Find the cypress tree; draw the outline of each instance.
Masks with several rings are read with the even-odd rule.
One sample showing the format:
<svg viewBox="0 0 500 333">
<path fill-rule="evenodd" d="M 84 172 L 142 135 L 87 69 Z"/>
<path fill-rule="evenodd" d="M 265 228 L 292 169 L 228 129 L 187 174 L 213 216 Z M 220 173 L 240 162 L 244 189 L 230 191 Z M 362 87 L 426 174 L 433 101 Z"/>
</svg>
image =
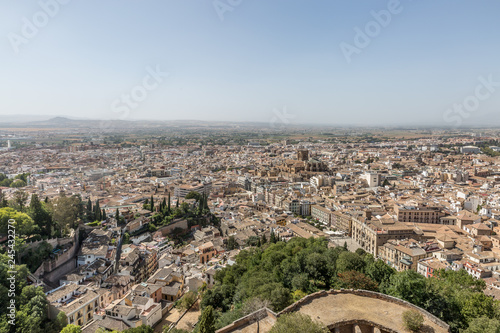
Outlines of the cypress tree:
<svg viewBox="0 0 500 333">
<path fill-rule="evenodd" d="M 170 215 L 171 213 L 171 197 L 169 192 L 168 197 L 168 205 L 167 214 Z"/>
<path fill-rule="evenodd" d="M 90 197 L 89 197 L 87 202 L 86 209 L 86 215 L 87 221 L 93 221 L 93 212 L 92 203 Z"/>
<path fill-rule="evenodd" d="M 204 205 L 204 209 L 208 211 L 210 210 L 208 204 L 208 195 L 205 195 Z"/>
<path fill-rule="evenodd" d="M 94 209 L 95 207 L 95 219 L 101 221 L 101 212 L 99 203 L 99 199 L 97 199 L 96 202 Z"/>
<path fill-rule="evenodd" d="M 199 324 L 199 332 L 202 333 L 215 333 L 215 319 L 213 306 L 209 305 L 204 310 L 201 316 L 201 318 Z"/>
<path fill-rule="evenodd" d="M 44 207 L 35 193 L 31 197 L 30 207 L 29 205 L 28 213 L 33 220 L 35 224 L 40 227 L 40 234 L 45 235 L 50 237 L 52 232 L 52 218 L 50 214 Z"/>
<path fill-rule="evenodd" d="M 154 200 L 153 195 L 151 195 L 151 199 L 150 208 L 151 211 L 154 211 Z"/>
<path fill-rule="evenodd" d="M 203 214 L 204 200 L 204 195 L 202 195 L 199 200 L 198 205 L 198 215 L 202 215 Z"/>
<path fill-rule="evenodd" d="M 90 199 L 90 198 L 89 196 L 87 203 L 87 211 L 91 212 L 92 210 L 92 203 Z"/>
<path fill-rule="evenodd" d="M 274 233 L 274 230 L 271 230 L 270 239 L 270 243 L 275 243 L 277 242 L 276 237 Z"/>
</svg>

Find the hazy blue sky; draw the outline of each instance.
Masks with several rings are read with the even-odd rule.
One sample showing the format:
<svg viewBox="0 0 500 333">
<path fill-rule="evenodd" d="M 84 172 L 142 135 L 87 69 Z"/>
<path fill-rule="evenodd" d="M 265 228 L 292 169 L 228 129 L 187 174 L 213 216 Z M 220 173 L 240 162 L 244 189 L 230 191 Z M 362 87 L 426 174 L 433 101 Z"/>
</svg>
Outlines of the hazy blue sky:
<svg viewBox="0 0 500 333">
<path fill-rule="evenodd" d="M 488 122 L 491 117 L 498 118 L 500 101 L 500 78 L 500 4 L 499 0 L 473 1 L 396 1 L 242 0 L 198 1 L 60 0 L 59 8 L 54 7 L 55 0 L 28 1 L 0 0 L 0 114 L 44 114 L 94 118 L 150 119 L 184 119 L 375 125 L 417 122 L 439 125 L 468 124 L 472 119 Z M 448 110 L 455 103 L 464 104 L 469 111 Z M 355 27 L 368 34 L 369 44 L 356 34 Z M 157 74 L 158 81 L 148 74 L 156 68 L 170 75 Z M 382 12 L 381 16 L 378 24 L 372 12 Z M 341 46 L 353 53 L 346 57 Z"/>
</svg>

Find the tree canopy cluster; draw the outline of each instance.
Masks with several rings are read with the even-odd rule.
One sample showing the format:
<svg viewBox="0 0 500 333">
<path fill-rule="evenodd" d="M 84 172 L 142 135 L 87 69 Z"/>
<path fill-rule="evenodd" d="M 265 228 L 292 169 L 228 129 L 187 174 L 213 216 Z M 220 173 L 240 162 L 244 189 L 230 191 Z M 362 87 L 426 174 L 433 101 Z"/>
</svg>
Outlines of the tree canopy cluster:
<svg viewBox="0 0 500 333">
<path fill-rule="evenodd" d="M 430 312 L 449 324 L 454 333 L 467 329 L 474 333 L 474 326 L 478 325 L 478 318 L 485 318 L 493 324 L 500 319 L 500 303 L 483 293 L 485 282 L 474 278 L 463 271 L 439 271 L 434 278 L 426 278 L 413 271 L 398 272 L 380 260 L 375 260 L 373 256 L 360 249 L 354 253 L 347 251 L 344 247 L 328 248 L 326 239 L 311 239 L 294 238 L 287 242 L 268 243 L 241 251 L 236 258 L 236 263 L 217 272 L 215 276 L 216 285 L 203 294 L 201 304 L 202 310 L 211 305 L 214 311 L 215 325 L 217 329 L 226 325 L 246 314 L 244 308 L 250 303 L 264 304 L 275 311 L 280 311 L 307 294 L 324 289 L 360 289 L 376 291 L 397 297 L 412 303 Z"/>
<path fill-rule="evenodd" d="M 92 222 L 96 220 L 100 222 L 107 219 L 105 211 L 99 207 L 98 201 L 93 205 L 89 198 L 87 204 L 83 203 L 81 197 L 78 195 L 67 196 L 62 194 L 55 198 L 42 200 L 35 194 L 29 198 L 27 193 L 21 190 L 17 190 L 10 201 L 4 199 L 0 204 L 0 234 L 6 234 L 7 223 L 8 219 L 15 219 L 17 224 L 16 232 L 19 236 L 29 238 L 36 240 L 57 237 L 62 237 L 67 234 L 70 228 L 76 228 L 78 224 L 87 221 Z"/>
<path fill-rule="evenodd" d="M 6 174 L 0 173 L 0 186 L 17 188 L 24 187 L 27 185 L 27 178 L 29 175 L 28 173 L 18 174 L 13 179 L 7 178 Z"/>
<path fill-rule="evenodd" d="M 16 265 L 14 270 L 10 269 L 9 264 L 9 256 L 0 253 L 0 303 L 4 305 L 0 309 L 0 332 L 4 332 L 37 333 L 53 333 L 60 332 L 65 325 L 66 319 L 62 312 L 55 321 L 48 320 L 48 302 L 45 294 L 42 288 L 31 286 L 27 284 L 27 277 L 29 273 L 26 265 Z M 15 320 L 14 325 L 9 324 L 10 317 L 7 315 L 11 312 L 7 305 L 11 304 L 11 299 L 15 299 Z M 10 280 L 8 280 L 12 275 L 8 271 L 15 271 L 15 297 L 9 296 L 10 286 Z"/>
<path fill-rule="evenodd" d="M 154 205 L 155 199 L 153 196 L 143 204 L 144 208 L 154 212 L 152 221 L 155 227 L 158 227 L 170 224 L 175 219 L 182 218 L 186 218 L 190 227 L 197 224 L 204 226 L 210 223 L 216 225 L 218 224 L 218 220 L 211 212 L 208 206 L 208 196 L 193 191 L 187 194 L 185 198 L 187 200 L 194 199 L 195 201 L 191 205 L 187 202 L 179 203 L 178 199 L 174 208 L 171 205 L 171 198 L 169 193 L 168 198 L 163 198 L 157 207 Z"/>
<path fill-rule="evenodd" d="M 51 253 L 53 249 L 48 243 L 43 242 L 34 247 L 27 248 L 26 243 L 57 237 L 63 237 L 68 234 L 70 228 L 75 228 L 83 221 L 93 220 L 95 218 L 102 220 L 106 219 L 105 211 L 100 209 L 98 200 L 94 206 L 90 201 L 85 205 L 79 195 L 67 196 L 63 194 L 55 198 L 42 200 L 34 193 L 30 198 L 27 193 L 21 190 L 17 190 L 10 200 L 3 199 L 0 203 L 0 235 L 7 235 L 9 220 L 13 218 L 16 231 L 16 251 L 18 263 L 25 263 L 30 271 L 34 272 Z M 0 248 L 0 253 L 6 252 L 5 248 Z"/>
</svg>

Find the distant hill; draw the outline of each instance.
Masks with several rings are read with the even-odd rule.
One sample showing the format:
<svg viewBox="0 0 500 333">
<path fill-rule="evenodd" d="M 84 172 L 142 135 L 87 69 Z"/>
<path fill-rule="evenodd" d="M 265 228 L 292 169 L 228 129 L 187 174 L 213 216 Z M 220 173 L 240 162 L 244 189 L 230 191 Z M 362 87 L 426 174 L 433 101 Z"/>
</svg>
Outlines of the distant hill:
<svg viewBox="0 0 500 333">
<path fill-rule="evenodd" d="M 0 116 L 0 127 L 7 128 L 54 128 L 63 129 L 74 128 L 94 130 L 126 129 L 170 128 L 217 128 L 254 127 L 269 127 L 268 123 L 262 123 L 211 121 L 187 120 L 156 121 L 136 120 L 116 120 L 75 119 L 59 116 L 52 117 L 32 116 L 27 115 L 25 116 Z"/>
</svg>

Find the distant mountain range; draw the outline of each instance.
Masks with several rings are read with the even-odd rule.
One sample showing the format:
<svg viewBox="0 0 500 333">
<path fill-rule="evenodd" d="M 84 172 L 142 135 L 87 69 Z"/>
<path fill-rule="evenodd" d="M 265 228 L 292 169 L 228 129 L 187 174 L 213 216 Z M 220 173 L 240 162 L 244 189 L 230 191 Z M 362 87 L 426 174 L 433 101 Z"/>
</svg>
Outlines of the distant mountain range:
<svg viewBox="0 0 500 333">
<path fill-rule="evenodd" d="M 156 121 L 136 120 L 104 120 L 72 118 L 58 116 L 54 117 L 32 116 L 27 115 L 23 116 L 0 116 L 0 128 L 83 128 L 93 129 L 97 130 L 102 129 L 125 129 L 132 128 L 136 129 L 147 128 L 180 127 L 195 128 L 204 127 L 209 128 L 213 127 L 217 128 L 224 127 L 258 127 L 269 126 L 269 123 L 247 122 L 235 122 L 213 121 L 185 120 Z"/>
<path fill-rule="evenodd" d="M 181 120 L 102 120 L 72 117 L 56 116 L 24 115 L 0 115 L 0 128 L 52 128 L 63 129 L 74 128 L 94 130 L 127 129 L 175 128 L 253 128 L 257 127 L 262 129 L 277 130 L 284 129 L 279 126 L 274 127 L 268 122 L 245 122 L 223 121 Z M 463 119 L 462 128 L 496 128 L 500 127 L 500 120 L 497 115 L 491 114 L 482 114 L 478 113 L 467 119 Z M 408 126 L 422 128 L 446 128 L 453 127 L 455 124 L 438 119 L 435 123 L 430 122 L 426 124 L 423 122 L 419 124 L 388 124 L 385 126 L 381 124 L 374 124 L 370 127 L 381 127 L 396 128 L 402 126 Z M 363 128 L 364 126 L 353 124 L 299 124 L 294 123 L 286 125 L 286 128 L 291 129 L 321 127 L 328 128 L 336 127 Z"/>
</svg>

